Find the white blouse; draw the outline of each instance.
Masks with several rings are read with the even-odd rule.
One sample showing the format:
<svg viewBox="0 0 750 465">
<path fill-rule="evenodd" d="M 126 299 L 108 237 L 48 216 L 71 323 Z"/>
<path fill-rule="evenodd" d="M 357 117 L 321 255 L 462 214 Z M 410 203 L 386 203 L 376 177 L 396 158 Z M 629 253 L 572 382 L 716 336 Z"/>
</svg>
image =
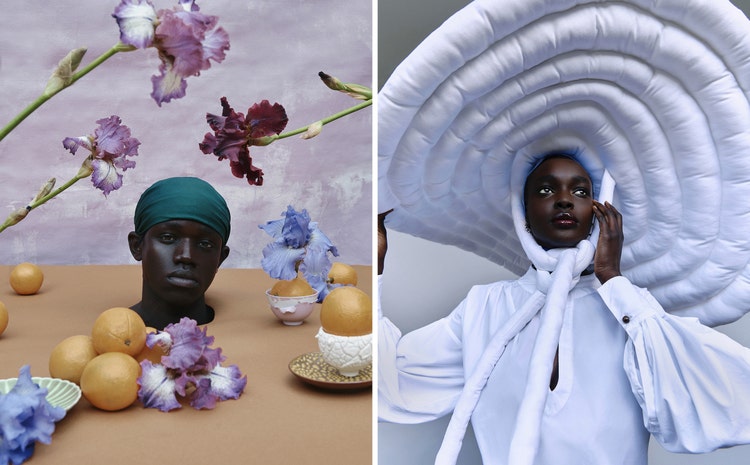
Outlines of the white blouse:
<svg viewBox="0 0 750 465">
<path fill-rule="evenodd" d="M 559 378 L 556 387 L 548 395 L 542 421 L 540 442 L 535 464 L 646 465 L 649 433 L 672 452 L 706 452 L 722 447 L 750 443 L 750 351 L 728 337 L 701 324 L 697 319 L 667 315 L 647 290 L 636 287 L 623 277 L 613 278 L 602 286 L 593 275 L 583 276 L 568 300 L 559 346 Z M 533 270 L 517 280 L 473 287 L 462 303 L 447 317 L 402 336 L 400 331 L 379 310 L 378 371 L 378 404 L 380 421 L 416 423 L 432 420 L 451 413 L 467 379 L 495 333 L 536 289 Z M 483 390 L 471 419 L 484 464 L 506 464 L 518 410 L 525 391 L 530 357 L 540 322 L 538 314 L 508 345 Z"/>
</svg>

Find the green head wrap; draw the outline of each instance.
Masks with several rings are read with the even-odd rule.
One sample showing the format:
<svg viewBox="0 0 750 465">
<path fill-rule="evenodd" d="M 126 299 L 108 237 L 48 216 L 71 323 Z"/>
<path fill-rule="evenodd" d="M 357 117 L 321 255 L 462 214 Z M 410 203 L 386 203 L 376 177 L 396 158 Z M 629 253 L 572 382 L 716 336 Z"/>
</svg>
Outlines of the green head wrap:
<svg viewBox="0 0 750 465">
<path fill-rule="evenodd" d="M 224 198 L 208 183 L 198 178 L 192 177 L 175 177 L 159 180 L 143 192 L 137 204 L 134 217 L 135 232 L 142 237 L 150 227 L 162 222 L 172 220 L 190 220 L 199 222 L 215 230 L 222 238 L 225 246 L 230 233 L 230 213 Z"/>
</svg>

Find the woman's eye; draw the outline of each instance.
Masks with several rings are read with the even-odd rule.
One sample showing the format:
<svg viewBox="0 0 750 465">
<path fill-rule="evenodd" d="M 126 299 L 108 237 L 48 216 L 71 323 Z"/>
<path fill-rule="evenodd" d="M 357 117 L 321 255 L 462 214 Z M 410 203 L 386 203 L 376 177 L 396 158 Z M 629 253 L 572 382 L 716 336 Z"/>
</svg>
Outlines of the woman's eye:
<svg viewBox="0 0 750 465">
<path fill-rule="evenodd" d="M 165 233 L 159 236 L 160 241 L 167 243 L 168 242 L 172 242 L 175 240 L 175 236 L 171 234 Z"/>
<path fill-rule="evenodd" d="M 204 249 L 212 249 L 214 246 L 213 242 L 206 240 L 199 242 L 199 246 Z"/>
</svg>

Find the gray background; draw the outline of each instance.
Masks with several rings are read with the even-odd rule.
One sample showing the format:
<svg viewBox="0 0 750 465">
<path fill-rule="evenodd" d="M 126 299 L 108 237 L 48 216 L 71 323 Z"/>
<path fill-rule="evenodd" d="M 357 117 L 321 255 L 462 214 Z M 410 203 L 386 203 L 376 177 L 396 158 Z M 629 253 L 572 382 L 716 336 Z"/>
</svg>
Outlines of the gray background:
<svg viewBox="0 0 750 465">
<path fill-rule="evenodd" d="M 421 326 L 446 314 L 461 300 L 472 285 L 516 277 L 510 272 L 480 257 L 453 247 L 433 243 L 392 231 L 389 234 L 389 251 L 384 278 L 383 307 L 390 318 L 405 332 Z M 378 5 L 378 82 L 381 87 L 397 65 L 432 31 L 454 12 L 470 2 L 463 0 L 379 0 Z M 448 421 L 448 417 L 422 425 L 398 425 L 381 423 L 378 428 L 378 463 L 385 465 L 411 465 L 432 464 Z M 672 454 L 665 451 L 653 440 L 649 451 L 650 465 L 721 465 L 750 463 L 750 446 L 742 446 L 700 455 Z M 718 329 L 726 333 L 744 345 L 750 347 L 750 317 L 746 316 L 739 321 Z M 481 460 L 471 431 L 465 440 L 458 464 L 480 464 Z M 750 10 L 750 0 L 736 0 L 732 2 L 748 14 Z M 388 309 L 417 308 L 421 310 L 388 314 Z"/>
</svg>

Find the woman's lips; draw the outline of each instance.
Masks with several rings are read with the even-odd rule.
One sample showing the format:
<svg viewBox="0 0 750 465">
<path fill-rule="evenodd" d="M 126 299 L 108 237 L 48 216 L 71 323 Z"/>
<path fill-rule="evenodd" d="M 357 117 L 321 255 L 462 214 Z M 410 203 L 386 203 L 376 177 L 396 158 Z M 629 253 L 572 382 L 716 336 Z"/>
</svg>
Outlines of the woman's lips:
<svg viewBox="0 0 750 465">
<path fill-rule="evenodd" d="M 552 220 L 552 223 L 559 228 L 567 229 L 570 228 L 574 228 L 578 225 L 578 220 L 572 215 L 568 213 L 560 213 L 562 214 L 555 215 Z"/>
</svg>

